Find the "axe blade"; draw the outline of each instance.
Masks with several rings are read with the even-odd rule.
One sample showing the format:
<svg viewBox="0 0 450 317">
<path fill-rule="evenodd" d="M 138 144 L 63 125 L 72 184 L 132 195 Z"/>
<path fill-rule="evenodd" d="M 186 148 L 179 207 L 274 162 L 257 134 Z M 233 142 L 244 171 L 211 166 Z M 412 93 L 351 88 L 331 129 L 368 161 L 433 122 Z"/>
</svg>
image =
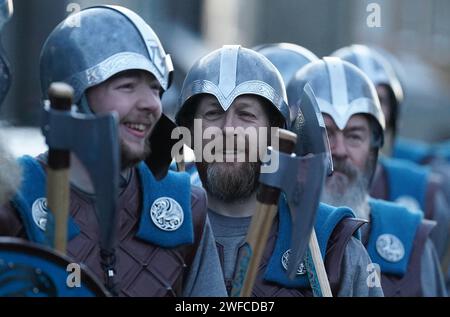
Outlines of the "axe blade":
<svg viewBox="0 0 450 317">
<path fill-rule="evenodd" d="M 298 143 L 297 141 L 295 152 L 297 156 L 301 158 L 297 169 L 295 192 L 290 194 L 293 196 L 288 203 L 290 208 L 292 221 L 291 244 L 291 252 L 288 267 L 288 275 L 291 279 L 295 277 L 298 268 L 303 259 L 308 244 L 315 220 L 315 214 L 319 205 L 321 195 L 325 180 L 326 175 L 331 175 L 333 167 L 330 148 L 326 129 L 323 118 L 318 106 L 317 100 L 310 86 L 306 85 L 303 90 L 303 94 L 298 106 L 298 112 L 291 126 L 291 131 L 297 134 Z"/>
<path fill-rule="evenodd" d="M 322 188 L 326 173 L 325 160 L 325 154 L 312 155 L 311 154 L 306 157 L 302 157 L 299 161 L 297 172 L 296 185 L 292 188 L 290 193 L 286 193 L 288 205 L 291 213 L 292 225 L 290 250 L 291 248 L 291 253 L 289 257 L 287 274 L 290 279 L 294 279 L 298 269 L 304 257 L 315 221 L 315 217 L 320 201 Z"/>
<path fill-rule="evenodd" d="M 284 192 L 291 215 L 292 222 L 291 231 L 291 252 L 288 263 L 288 272 L 290 277 L 294 276 L 301 261 L 308 245 L 313 226 L 315 222 L 315 217 L 320 198 L 324 178 L 326 173 L 325 158 L 325 153 L 315 155 L 311 154 L 303 157 L 294 156 L 279 152 L 273 149 L 268 149 L 268 157 L 278 157 L 278 170 L 274 173 L 265 173 L 260 175 L 260 182 L 272 187 L 279 188 Z"/>
<path fill-rule="evenodd" d="M 113 251 L 116 243 L 117 211 L 117 203 L 120 166 L 120 159 L 118 131 L 118 113 L 101 114 L 97 115 L 57 111 L 49 109 L 48 103 L 44 108 L 44 119 L 42 130 L 48 146 L 55 149 L 68 150 L 76 154 L 88 172 L 93 183 L 96 197 L 95 205 L 100 226 L 100 247 L 107 251 Z"/>
<path fill-rule="evenodd" d="M 117 117 L 110 114 L 86 121 L 83 134 L 85 133 L 86 140 L 91 142 L 79 143 L 74 152 L 84 164 L 90 175 L 94 185 L 96 198 L 95 204 L 100 226 L 100 249 L 110 252 L 113 252 L 117 242 L 117 224 L 118 220 L 117 209 L 117 203 L 120 168 L 120 160 L 117 121 Z"/>
</svg>

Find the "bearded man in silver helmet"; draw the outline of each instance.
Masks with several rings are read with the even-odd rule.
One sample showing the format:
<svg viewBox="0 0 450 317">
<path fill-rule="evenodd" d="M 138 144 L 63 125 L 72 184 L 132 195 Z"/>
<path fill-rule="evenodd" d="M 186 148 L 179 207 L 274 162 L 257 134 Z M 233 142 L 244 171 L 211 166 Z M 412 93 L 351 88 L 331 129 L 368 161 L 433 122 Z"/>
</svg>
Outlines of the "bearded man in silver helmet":
<svg viewBox="0 0 450 317">
<path fill-rule="evenodd" d="M 371 195 L 375 198 L 396 202 L 412 209 L 422 210 L 426 219 L 437 221 L 436 227 L 432 232 L 430 236 L 436 248 L 439 258 L 442 259 L 446 250 L 450 244 L 449 239 L 450 209 L 449 202 L 445 194 L 447 190 L 445 184 L 445 179 L 442 174 L 436 173 L 432 169 L 427 169 L 412 162 L 390 156 L 394 145 L 397 139 L 397 131 L 402 107 L 404 107 L 402 86 L 390 62 L 374 49 L 364 45 L 353 45 L 337 50 L 333 55 L 351 63 L 359 68 L 367 75 L 374 85 L 386 120 L 386 127 L 385 136 L 389 136 L 380 152 L 386 154 L 379 157 L 373 183 L 371 187 Z"/>
<path fill-rule="evenodd" d="M 424 219 L 423 214 L 394 203 L 372 199 L 368 194 L 375 170 L 379 149 L 383 146 L 385 119 L 374 86 L 363 72 L 351 64 L 333 56 L 325 58 L 307 65 L 295 74 L 288 87 L 289 100 L 295 101 L 300 97 L 299 92 L 306 83 L 311 86 L 317 98 L 320 110 L 323 115 L 329 138 L 334 168 L 333 175 L 327 179 L 322 197 L 324 202 L 336 206 L 346 205 L 353 209 L 358 217 L 367 220 L 368 224 L 362 227 L 362 240 L 373 262 L 378 265 L 381 271 L 381 283 L 385 296 L 445 296 L 446 292 L 434 245 L 429 238 L 430 231 L 435 226 L 435 222 Z"/>
</svg>

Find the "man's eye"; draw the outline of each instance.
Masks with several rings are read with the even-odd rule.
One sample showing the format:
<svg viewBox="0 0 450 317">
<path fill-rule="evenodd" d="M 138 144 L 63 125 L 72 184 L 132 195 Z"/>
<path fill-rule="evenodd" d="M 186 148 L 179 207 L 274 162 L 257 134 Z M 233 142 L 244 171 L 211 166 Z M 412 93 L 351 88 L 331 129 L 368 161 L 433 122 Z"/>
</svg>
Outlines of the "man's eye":
<svg viewBox="0 0 450 317">
<path fill-rule="evenodd" d="M 239 113 L 241 117 L 248 119 L 256 119 L 256 116 L 252 113 L 244 111 L 243 111 Z"/>
<path fill-rule="evenodd" d="M 163 92 L 162 88 L 158 82 L 153 82 L 155 83 L 150 84 L 150 88 L 155 91 L 159 93 L 157 94 L 161 94 Z"/>
<path fill-rule="evenodd" d="M 353 141 L 361 141 L 362 139 L 362 137 L 360 135 L 356 134 L 351 134 L 346 137 Z"/>
<path fill-rule="evenodd" d="M 204 116 L 209 117 L 217 116 L 221 113 L 219 111 L 213 110 L 211 111 L 207 111 L 204 115 Z"/>
<path fill-rule="evenodd" d="M 132 83 L 125 83 L 120 85 L 119 84 L 118 89 L 132 89 L 134 88 L 134 84 Z"/>
</svg>

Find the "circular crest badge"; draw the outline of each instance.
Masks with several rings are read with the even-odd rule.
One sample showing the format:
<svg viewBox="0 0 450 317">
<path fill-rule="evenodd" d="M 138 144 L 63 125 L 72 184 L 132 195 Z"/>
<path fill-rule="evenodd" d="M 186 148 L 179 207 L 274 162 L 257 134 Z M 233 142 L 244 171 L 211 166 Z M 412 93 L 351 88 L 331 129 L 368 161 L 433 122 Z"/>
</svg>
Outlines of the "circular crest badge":
<svg viewBox="0 0 450 317">
<path fill-rule="evenodd" d="M 289 249 L 283 253 L 281 260 L 283 268 L 287 271 L 288 267 L 288 263 L 290 254 L 291 254 L 291 249 Z M 297 270 L 296 275 L 303 275 L 306 273 L 306 269 L 304 264 L 305 263 L 301 262 Z"/>
<path fill-rule="evenodd" d="M 159 229 L 166 231 L 174 231 L 178 229 L 182 224 L 184 220 L 184 213 L 182 208 L 178 202 L 171 198 L 167 197 L 160 197 L 154 201 L 150 209 L 150 215 L 153 222 Z"/>
<path fill-rule="evenodd" d="M 384 259 L 390 262 L 398 262 L 402 260 L 405 254 L 403 243 L 395 235 L 389 234 L 382 234 L 377 238 L 376 245 L 376 249 L 379 255 Z"/>
<path fill-rule="evenodd" d="M 32 206 L 32 217 L 34 222 L 41 230 L 45 231 L 46 226 L 47 222 L 47 215 L 48 211 L 47 202 L 46 198 L 40 198 L 35 200 Z"/>
</svg>

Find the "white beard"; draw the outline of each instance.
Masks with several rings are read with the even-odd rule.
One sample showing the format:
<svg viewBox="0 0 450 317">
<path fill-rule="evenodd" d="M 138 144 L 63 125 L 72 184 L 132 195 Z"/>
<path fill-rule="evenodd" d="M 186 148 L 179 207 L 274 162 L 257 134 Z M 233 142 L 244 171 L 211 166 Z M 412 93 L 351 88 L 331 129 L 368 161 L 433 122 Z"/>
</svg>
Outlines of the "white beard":
<svg viewBox="0 0 450 317">
<path fill-rule="evenodd" d="M 352 209 L 357 217 L 368 221 L 370 216 L 370 207 L 368 203 L 369 196 L 366 189 L 366 181 L 363 175 L 359 174 L 356 180 L 348 185 L 345 191 L 340 190 L 336 190 L 340 184 L 334 182 L 334 179 L 329 179 L 324 187 L 322 194 L 321 201 L 327 204 L 338 207 L 341 206 L 346 206 Z"/>
</svg>

